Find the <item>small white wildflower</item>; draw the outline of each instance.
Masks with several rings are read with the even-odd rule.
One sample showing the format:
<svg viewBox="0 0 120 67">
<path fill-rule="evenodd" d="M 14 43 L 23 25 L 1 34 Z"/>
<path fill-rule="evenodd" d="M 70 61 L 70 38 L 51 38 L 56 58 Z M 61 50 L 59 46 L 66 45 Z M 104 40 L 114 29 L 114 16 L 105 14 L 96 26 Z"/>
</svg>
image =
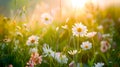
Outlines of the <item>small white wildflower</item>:
<svg viewBox="0 0 120 67">
<path fill-rule="evenodd" d="M 81 47 L 83 50 L 87 50 L 92 48 L 92 43 L 91 43 L 88 41 L 84 42 L 83 42 L 81 46 Z"/>
<path fill-rule="evenodd" d="M 53 17 L 48 13 L 43 13 L 41 16 L 41 20 L 44 24 L 48 24 L 52 23 L 53 19 Z"/>
<path fill-rule="evenodd" d="M 33 45 L 37 45 L 38 43 L 39 37 L 34 35 L 33 35 L 29 37 L 26 43 L 28 46 Z"/>
<path fill-rule="evenodd" d="M 45 57 L 48 56 L 54 57 L 55 56 L 55 52 L 50 48 L 48 44 L 44 44 L 43 49 L 43 54 Z"/>
<path fill-rule="evenodd" d="M 104 65 L 105 64 L 101 62 L 96 64 L 95 63 L 95 67 L 103 67 Z"/>
</svg>

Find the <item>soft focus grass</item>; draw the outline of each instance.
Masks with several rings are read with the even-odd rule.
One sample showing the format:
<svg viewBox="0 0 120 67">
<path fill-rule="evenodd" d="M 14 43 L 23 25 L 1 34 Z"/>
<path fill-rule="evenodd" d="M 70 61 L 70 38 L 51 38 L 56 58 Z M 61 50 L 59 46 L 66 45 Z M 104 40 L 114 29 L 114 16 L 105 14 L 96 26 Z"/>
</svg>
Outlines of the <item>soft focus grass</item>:
<svg viewBox="0 0 120 67">
<path fill-rule="evenodd" d="M 4 67 L 10 64 L 13 64 L 14 67 L 25 67 L 28 60 L 29 60 L 30 56 L 29 52 L 30 46 L 29 48 L 26 44 L 26 42 L 29 36 L 34 35 L 36 35 L 40 37 L 39 43 L 38 48 L 37 46 L 40 56 L 42 53 L 42 47 L 44 43 L 45 43 L 49 44 L 50 48 L 51 46 L 53 50 L 57 52 L 61 52 L 64 54 L 66 54 L 69 59 L 68 64 L 62 65 L 60 66 L 63 67 L 67 67 L 69 63 L 73 60 L 73 57 L 68 54 L 67 51 L 70 50 L 76 49 L 81 50 L 79 45 L 84 41 L 87 40 L 91 41 L 93 43 L 93 47 L 97 47 L 88 51 L 83 51 L 83 50 L 74 58 L 76 58 L 75 61 L 84 64 L 82 65 L 86 64 L 89 65 L 94 63 L 92 62 L 98 62 L 100 61 L 105 62 L 105 65 L 110 67 L 119 67 L 120 62 L 120 45 L 119 47 L 120 41 L 120 25 L 120 21 L 117 20 L 120 18 L 119 14 L 120 10 L 120 8 L 116 6 L 117 7 L 110 7 L 104 10 L 99 9 L 99 10 L 92 12 L 90 13 L 92 13 L 94 17 L 92 18 L 87 18 L 83 16 L 79 16 L 77 19 L 74 17 L 70 17 L 70 20 L 66 23 L 65 19 L 64 21 L 63 19 L 62 22 L 56 21 L 49 25 L 40 25 L 39 22 L 33 22 L 34 24 L 35 25 L 31 26 L 28 25 L 26 29 L 23 25 L 23 24 L 27 24 L 29 22 L 21 21 L 17 21 L 16 19 L 12 20 L 11 18 L 3 17 L 5 16 L 0 16 L 0 66 Z M 109 43 L 111 44 L 111 49 L 106 53 L 104 53 L 100 52 L 100 42 L 97 38 L 97 36 L 96 36 L 92 39 L 84 38 L 80 38 L 72 36 L 72 32 L 71 29 L 75 22 L 78 22 L 76 21 L 82 22 L 87 26 L 89 31 L 94 31 L 104 33 L 110 33 L 113 40 L 114 41 Z M 59 62 L 58 64 L 54 59 L 50 60 L 50 58 L 43 58 L 42 64 L 37 66 L 45 67 L 49 67 L 50 65 L 55 67 L 56 65 L 59 66 Z M 104 29 L 102 30 L 98 30 L 96 29 L 99 24 L 103 25 Z M 4 42 L 3 41 L 4 38 L 10 38 L 11 40 L 12 41 L 8 43 Z M 61 26 L 66 24 L 68 25 L 68 29 L 62 29 Z M 99 54 L 95 56 L 94 53 L 95 53 L 94 49 L 98 51 L 99 53 Z M 16 35 L 16 32 L 20 32 L 23 36 L 19 35 Z M 59 27 L 59 30 L 57 31 L 56 32 L 56 27 Z M 94 24 L 92 21 L 92 20 L 96 20 Z M 112 61 L 112 63 L 108 63 L 108 61 Z M 115 46 L 114 43 L 112 43 L 115 42 L 116 44 Z M 110 20 L 112 21 L 109 21 Z"/>
</svg>

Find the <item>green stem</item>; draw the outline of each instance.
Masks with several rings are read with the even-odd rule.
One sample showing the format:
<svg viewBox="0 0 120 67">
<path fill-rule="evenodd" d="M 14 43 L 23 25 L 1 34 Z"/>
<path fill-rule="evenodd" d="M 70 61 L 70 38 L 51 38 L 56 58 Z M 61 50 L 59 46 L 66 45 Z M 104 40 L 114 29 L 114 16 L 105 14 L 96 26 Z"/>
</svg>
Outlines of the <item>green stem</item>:
<svg viewBox="0 0 120 67">
<path fill-rule="evenodd" d="M 74 35 L 73 37 L 73 41 L 74 49 L 76 48 L 75 39 Z"/>
<path fill-rule="evenodd" d="M 80 41 L 79 37 L 80 39 L 80 35 L 77 39 L 77 50 L 79 50 L 79 39 Z"/>
<path fill-rule="evenodd" d="M 92 37 L 92 41 L 93 45 L 92 43 L 93 50 L 94 52 L 92 53 L 95 53 L 95 49 L 94 46 L 95 48 L 95 43 L 93 38 Z"/>
</svg>

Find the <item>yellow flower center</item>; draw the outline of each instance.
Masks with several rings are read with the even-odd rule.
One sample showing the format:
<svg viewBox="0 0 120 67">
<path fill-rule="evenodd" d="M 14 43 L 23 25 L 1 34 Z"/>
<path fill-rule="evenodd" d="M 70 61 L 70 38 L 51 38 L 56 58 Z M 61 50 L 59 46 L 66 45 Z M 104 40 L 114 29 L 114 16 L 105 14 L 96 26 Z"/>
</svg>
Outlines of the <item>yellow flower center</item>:
<svg viewBox="0 0 120 67">
<path fill-rule="evenodd" d="M 77 31 L 80 32 L 83 30 L 80 28 L 78 28 Z"/>
<path fill-rule="evenodd" d="M 48 21 L 49 20 L 46 16 L 45 20 Z"/>
<path fill-rule="evenodd" d="M 88 45 L 86 45 L 85 48 L 88 48 Z"/>
<path fill-rule="evenodd" d="M 33 39 L 32 38 L 31 43 L 34 43 L 36 41 Z"/>
</svg>

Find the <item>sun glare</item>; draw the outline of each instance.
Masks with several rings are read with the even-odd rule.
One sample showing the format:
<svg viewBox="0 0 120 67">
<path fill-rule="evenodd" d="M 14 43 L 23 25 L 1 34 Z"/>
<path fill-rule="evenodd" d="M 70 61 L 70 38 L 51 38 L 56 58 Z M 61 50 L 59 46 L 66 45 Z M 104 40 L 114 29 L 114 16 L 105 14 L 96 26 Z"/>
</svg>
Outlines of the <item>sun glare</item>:
<svg viewBox="0 0 120 67">
<path fill-rule="evenodd" d="M 83 8 L 85 5 L 87 1 L 88 0 L 71 0 L 72 6 L 74 8 Z"/>
</svg>

